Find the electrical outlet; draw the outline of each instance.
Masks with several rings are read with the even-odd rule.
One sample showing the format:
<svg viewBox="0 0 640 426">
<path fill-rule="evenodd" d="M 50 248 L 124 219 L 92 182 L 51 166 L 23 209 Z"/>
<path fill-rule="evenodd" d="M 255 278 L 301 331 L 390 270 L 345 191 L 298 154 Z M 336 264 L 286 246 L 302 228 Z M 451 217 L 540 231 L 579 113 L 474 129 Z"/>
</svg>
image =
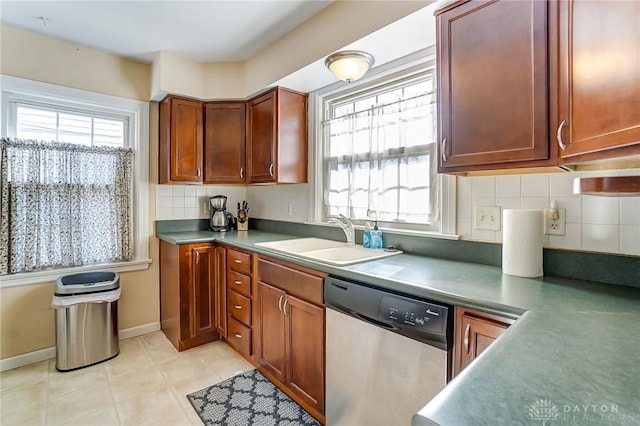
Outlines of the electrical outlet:
<svg viewBox="0 0 640 426">
<path fill-rule="evenodd" d="M 545 226 L 545 235 L 566 235 L 566 209 L 562 208 L 545 208 L 544 212 Z"/>
<path fill-rule="evenodd" d="M 476 206 L 474 213 L 475 213 L 474 220 L 474 229 L 479 230 L 488 230 L 499 231 L 501 227 L 501 208 L 498 206 Z"/>
</svg>

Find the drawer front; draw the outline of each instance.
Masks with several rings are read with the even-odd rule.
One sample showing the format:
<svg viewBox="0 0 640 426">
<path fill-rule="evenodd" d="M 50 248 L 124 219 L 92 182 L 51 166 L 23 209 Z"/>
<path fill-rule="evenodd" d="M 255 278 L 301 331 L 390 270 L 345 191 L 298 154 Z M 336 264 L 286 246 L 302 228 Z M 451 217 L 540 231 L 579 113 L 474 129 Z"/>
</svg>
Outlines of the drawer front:
<svg viewBox="0 0 640 426">
<path fill-rule="evenodd" d="M 323 280 L 324 276 L 318 276 L 299 270 L 284 264 L 276 263 L 268 259 L 260 257 L 258 263 L 258 279 L 263 282 L 279 288 L 292 295 L 308 302 L 321 306 L 323 305 Z"/>
<path fill-rule="evenodd" d="M 250 275 L 251 271 L 251 255 L 243 252 L 232 249 L 227 249 L 227 266 L 232 270 Z"/>
<path fill-rule="evenodd" d="M 229 316 L 228 323 L 228 339 L 229 343 L 233 346 L 240 352 L 250 357 L 251 353 L 251 329 L 233 318 Z"/>
<path fill-rule="evenodd" d="M 235 271 L 229 270 L 227 274 L 227 286 L 229 290 L 235 291 L 249 297 L 251 295 L 250 286 L 250 277 L 246 275 L 239 273 Z"/>
<path fill-rule="evenodd" d="M 251 324 L 251 303 L 250 299 L 234 291 L 229 291 L 227 298 L 228 302 L 227 309 L 228 314 L 248 326 L 252 325 Z"/>
</svg>

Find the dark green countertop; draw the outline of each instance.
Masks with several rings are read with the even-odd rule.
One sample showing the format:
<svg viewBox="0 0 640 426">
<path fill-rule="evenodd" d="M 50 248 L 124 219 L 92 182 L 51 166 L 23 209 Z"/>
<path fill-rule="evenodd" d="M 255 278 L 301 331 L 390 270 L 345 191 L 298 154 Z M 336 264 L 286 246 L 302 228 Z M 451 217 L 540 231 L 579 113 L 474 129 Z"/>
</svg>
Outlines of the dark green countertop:
<svg viewBox="0 0 640 426">
<path fill-rule="evenodd" d="M 554 277 L 524 278 L 503 275 L 499 267 L 480 265 L 405 254 L 344 267 L 337 267 L 279 253 L 254 245 L 254 243 L 301 237 L 253 230 L 241 232 L 216 233 L 207 231 L 194 231 L 158 233 L 158 238 L 173 244 L 179 244 L 215 241 L 295 263 L 337 276 L 423 297 L 519 319 L 504 335 L 458 376 L 414 418 L 414 424 L 451 425 L 542 424 L 543 419 L 549 424 L 637 425 L 640 421 L 640 289 Z"/>
</svg>

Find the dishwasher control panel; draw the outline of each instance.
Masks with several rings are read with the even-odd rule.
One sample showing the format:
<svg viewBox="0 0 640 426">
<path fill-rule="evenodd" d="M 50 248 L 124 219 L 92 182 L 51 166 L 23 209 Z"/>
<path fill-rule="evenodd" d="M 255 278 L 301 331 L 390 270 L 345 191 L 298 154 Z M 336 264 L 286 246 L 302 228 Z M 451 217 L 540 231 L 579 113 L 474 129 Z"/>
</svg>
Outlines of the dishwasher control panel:
<svg viewBox="0 0 640 426">
<path fill-rule="evenodd" d="M 436 332 L 445 332 L 444 328 L 446 321 L 448 308 L 431 303 L 403 298 L 396 296 L 390 296 L 386 295 L 382 297 L 380 305 L 380 316 L 397 326 L 404 327 L 408 327 L 425 331 Z"/>
</svg>

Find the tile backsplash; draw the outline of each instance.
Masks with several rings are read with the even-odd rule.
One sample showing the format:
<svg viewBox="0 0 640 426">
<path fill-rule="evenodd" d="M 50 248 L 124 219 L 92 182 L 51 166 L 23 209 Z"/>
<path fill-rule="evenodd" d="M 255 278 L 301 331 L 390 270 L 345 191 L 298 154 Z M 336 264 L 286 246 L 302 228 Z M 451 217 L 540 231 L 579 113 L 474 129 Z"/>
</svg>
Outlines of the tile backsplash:
<svg viewBox="0 0 640 426">
<path fill-rule="evenodd" d="M 227 204 L 227 209 L 236 216 L 236 211 L 237 203 L 246 200 L 246 188 L 241 186 L 199 185 L 156 185 L 156 220 L 209 218 L 209 212 L 208 201 L 210 197 L 217 195 L 224 195 L 228 197 Z"/>
<path fill-rule="evenodd" d="M 573 195 L 573 178 L 585 176 L 626 175 L 640 175 L 640 168 L 608 171 L 471 177 L 458 177 L 457 210 L 457 232 L 466 240 L 502 242 L 502 231 L 473 230 L 473 216 L 474 206 L 499 206 L 503 209 L 541 209 L 549 207 L 554 200 L 558 208 L 566 208 L 566 236 L 545 236 L 545 247 L 625 254 L 640 255 L 640 197 L 610 197 Z"/>
</svg>

